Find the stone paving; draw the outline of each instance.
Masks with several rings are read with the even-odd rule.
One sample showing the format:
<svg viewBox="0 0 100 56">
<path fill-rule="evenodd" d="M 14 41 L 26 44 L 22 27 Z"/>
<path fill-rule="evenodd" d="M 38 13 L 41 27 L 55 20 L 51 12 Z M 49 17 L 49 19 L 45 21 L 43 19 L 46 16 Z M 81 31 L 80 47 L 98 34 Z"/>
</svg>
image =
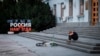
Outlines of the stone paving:
<svg viewBox="0 0 100 56">
<path fill-rule="evenodd" d="M 38 55 L 32 52 L 28 50 L 30 49 L 24 48 L 24 47 L 19 45 L 19 44 L 14 41 L 13 41 L 8 38 L 7 39 L 7 34 L 6 36 L 4 35 L 0 35 L 0 56 L 36 56 Z"/>
</svg>

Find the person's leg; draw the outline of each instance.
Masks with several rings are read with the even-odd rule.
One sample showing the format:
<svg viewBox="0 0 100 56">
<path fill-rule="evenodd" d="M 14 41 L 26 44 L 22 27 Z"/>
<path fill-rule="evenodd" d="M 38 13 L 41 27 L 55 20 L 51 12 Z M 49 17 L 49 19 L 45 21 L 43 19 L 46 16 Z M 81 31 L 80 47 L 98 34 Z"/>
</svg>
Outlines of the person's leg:
<svg viewBox="0 0 100 56">
<path fill-rule="evenodd" d="M 71 40 L 72 39 L 70 35 L 68 39 L 69 40 Z"/>
<path fill-rule="evenodd" d="M 72 38 L 71 37 L 70 35 L 68 38 L 68 42 L 67 40 L 68 44 L 70 44 Z"/>
<path fill-rule="evenodd" d="M 75 41 L 79 40 L 78 39 L 78 38 L 79 37 L 75 36 L 71 38 Z"/>
<path fill-rule="evenodd" d="M 79 39 L 77 38 L 71 38 L 74 40 L 71 42 L 75 42 Z"/>
</svg>

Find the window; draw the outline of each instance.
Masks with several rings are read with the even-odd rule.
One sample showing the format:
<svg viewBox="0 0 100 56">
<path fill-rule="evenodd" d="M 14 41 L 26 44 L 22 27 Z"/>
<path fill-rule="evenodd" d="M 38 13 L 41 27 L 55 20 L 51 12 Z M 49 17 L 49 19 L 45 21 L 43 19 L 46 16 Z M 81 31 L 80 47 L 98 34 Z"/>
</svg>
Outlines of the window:
<svg viewBox="0 0 100 56">
<path fill-rule="evenodd" d="M 95 16 L 95 13 L 92 15 Z"/>
<path fill-rule="evenodd" d="M 73 16 L 73 0 L 69 0 L 69 16 Z"/>
<path fill-rule="evenodd" d="M 94 10 L 95 12 L 95 7 Z"/>
<path fill-rule="evenodd" d="M 88 0 L 85 2 L 85 9 L 88 10 L 88 3 L 89 5 Z"/>
<path fill-rule="evenodd" d="M 62 1 L 61 6 L 61 19 L 64 15 L 64 9 L 63 6 L 64 8 L 64 3 Z"/>
<path fill-rule="evenodd" d="M 98 7 L 98 3 L 97 1 L 97 5 Z"/>
<path fill-rule="evenodd" d="M 98 12 L 98 7 L 97 10 Z"/>
<path fill-rule="evenodd" d="M 96 6 L 96 3 L 94 3 L 94 6 Z"/>
<path fill-rule="evenodd" d="M 84 0 L 80 0 L 80 15 L 84 15 Z"/>
<path fill-rule="evenodd" d="M 54 4 L 53 16 L 54 14 L 56 17 L 56 4 Z"/>
</svg>

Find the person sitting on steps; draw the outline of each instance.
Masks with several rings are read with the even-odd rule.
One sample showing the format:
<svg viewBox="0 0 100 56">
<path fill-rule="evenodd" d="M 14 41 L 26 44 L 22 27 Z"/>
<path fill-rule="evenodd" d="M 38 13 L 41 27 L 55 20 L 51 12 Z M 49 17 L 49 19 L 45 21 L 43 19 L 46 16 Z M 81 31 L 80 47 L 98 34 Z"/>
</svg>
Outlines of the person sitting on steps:
<svg viewBox="0 0 100 56">
<path fill-rule="evenodd" d="M 78 34 L 74 31 L 69 31 L 68 36 L 68 43 L 72 42 L 71 41 L 72 38 L 74 41 L 78 40 Z"/>
</svg>

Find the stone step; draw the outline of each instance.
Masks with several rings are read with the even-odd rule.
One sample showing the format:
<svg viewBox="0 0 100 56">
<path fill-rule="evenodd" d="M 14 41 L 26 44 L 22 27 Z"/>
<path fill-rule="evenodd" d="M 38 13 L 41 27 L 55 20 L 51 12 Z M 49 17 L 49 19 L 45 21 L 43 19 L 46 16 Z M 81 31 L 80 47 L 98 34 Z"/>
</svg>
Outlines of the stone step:
<svg viewBox="0 0 100 56">
<path fill-rule="evenodd" d="M 77 31 L 78 35 L 83 35 L 85 38 L 85 36 L 89 36 L 93 37 L 100 38 L 100 34 L 98 33 L 99 34 L 93 33 L 95 34 L 87 33 L 78 33 Z M 42 32 L 45 33 L 52 34 L 50 33 L 55 34 L 59 34 L 62 35 L 60 34 L 64 35 L 68 35 L 68 33 L 66 32 L 57 32 L 53 31 L 50 31 L 46 32 Z"/>
<path fill-rule="evenodd" d="M 65 43 L 67 42 L 63 43 L 60 41 L 55 41 L 56 43 L 62 46 L 73 49 L 85 52 L 92 53 L 100 53 L 100 50 L 96 50 L 100 48 L 100 47 L 93 47 L 90 45 L 81 44 L 77 43 L 73 43 L 68 45 Z M 46 40 L 45 41 L 47 40 L 48 41 L 47 39 L 49 38 L 45 39 L 47 38 L 43 38 L 43 36 L 39 36 L 29 35 L 29 36 L 25 34 L 21 35 L 24 37 L 26 37 L 37 40 L 42 41 Z M 41 39 L 41 37 L 42 37 L 42 38 Z M 92 49 L 93 49 L 93 50 L 92 51 Z"/>
<path fill-rule="evenodd" d="M 92 31 L 85 30 L 87 31 L 83 30 L 74 30 L 79 33 L 84 33 L 82 34 L 86 33 L 97 34 L 99 34 L 100 31 L 94 31 L 90 30 Z M 54 29 L 56 30 L 47 30 L 43 32 L 50 32 L 48 31 L 53 32 L 69 32 L 71 30 L 58 30 Z"/>
<path fill-rule="evenodd" d="M 52 28 L 69 28 L 67 29 L 72 28 L 78 29 L 76 28 L 85 29 L 90 29 L 88 28 L 93 29 L 99 29 L 100 27 L 74 27 L 62 26 L 57 26 Z"/>
<path fill-rule="evenodd" d="M 71 24 L 61 24 L 61 25 L 57 25 L 56 27 L 53 28 L 50 28 L 51 29 L 45 30 L 43 31 L 43 33 L 48 33 L 48 34 L 58 34 L 58 35 L 64 35 L 64 36 L 68 36 L 68 33 L 70 30 L 75 30 L 79 34 L 79 38 L 87 38 L 87 39 L 90 39 L 89 41 L 88 40 L 84 40 L 84 41 L 81 40 L 81 41 L 79 41 L 75 44 L 74 42 L 73 44 L 70 45 L 77 46 L 78 48 L 76 48 L 77 49 L 79 48 L 79 50 L 82 50 L 86 52 L 87 49 L 87 52 L 90 52 L 90 53 L 98 53 L 99 52 L 100 53 L 100 50 L 99 49 L 100 49 L 100 41 L 98 41 L 99 43 L 93 43 L 93 38 L 94 40 L 100 40 L 100 33 L 99 33 L 100 32 L 100 26 L 96 26 L 94 27 L 94 26 L 83 26 L 81 25 L 81 26 L 78 26 L 79 23 L 77 23 L 77 26 L 72 23 Z M 89 41 L 92 41 L 92 43 L 90 42 Z M 64 39 L 61 39 L 65 41 Z M 86 50 L 83 50 L 85 48 Z M 80 48 L 80 47 L 82 47 Z M 70 46 L 69 46 L 70 47 Z M 92 49 L 93 48 L 93 49 Z M 89 50 L 88 50 L 89 49 Z"/>
<path fill-rule="evenodd" d="M 67 29 L 80 29 L 87 30 L 85 29 L 92 30 L 90 29 L 96 30 L 100 29 L 100 28 L 92 28 L 88 27 L 90 28 L 86 27 L 88 28 L 76 27 L 54 27 L 49 29 L 62 29 L 60 28 Z"/>
<path fill-rule="evenodd" d="M 100 37 L 96 36 L 98 37 L 94 36 L 84 35 L 79 35 L 79 37 L 86 38 L 88 38 L 100 40 Z"/>
<path fill-rule="evenodd" d="M 89 45 L 85 43 L 77 42 L 73 41 L 69 44 L 71 45 L 80 47 L 89 49 L 96 50 L 100 50 L 100 46 L 97 46 L 93 44 L 89 44 Z M 57 42 L 67 44 L 66 40 L 64 41 L 52 39 L 56 41 L 54 42 Z"/>
<path fill-rule="evenodd" d="M 58 31 L 56 30 L 61 31 L 65 31 L 74 30 L 79 32 L 83 31 L 84 32 L 90 32 L 88 31 L 92 32 L 91 31 L 95 32 L 99 32 L 100 30 L 100 29 L 95 30 L 97 29 L 90 29 L 86 30 L 80 29 L 70 29 L 72 28 L 69 29 L 65 28 L 67 29 L 61 28 L 54 28 L 52 29 L 48 29 L 47 31 L 54 31 L 52 30 Z M 43 30 L 45 31 L 47 30 Z"/>
<path fill-rule="evenodd" d="M 100 27 L 99 29 L 95 29 L 87 28 L 88 29 L 76 28 L 77 29 L 73 28 L 62 28 L 56 27 L 58 28 L 51 28 L 47 30 L 72 30 L 81 31 L 79 30 L 88 31 L 98 31 L 99 30 L 100 32 Z"/>
<path fill-rule="evenodd" d="M 78 33 L 78 35 L 82 35 L 87 36 L 97 37 L 100 38 L 100 34 L 84 34 Z"/>
<path fill-rule="evenodd" d="M 96 39 L 90 38 L 85 38 L 87 40 L 91 40 L 89 39 L 93 40 L 96 40 Z M 50 37 L 50 36 L 46 36 L 46 34 L 42 35 L 42 36 Z M 67 39 L 60 38 L 59 39 L 65 40 Z M 36 35 L 40 35 L 42 34 L 34 34 Z M 79 38 L 83 38 L 85 37 L 81 37 Z M 97 41 L 99 41 L 99 40 L 98 38 Z M 66 34 L 65 37 L 67 37 Z M 57 38 L 59 37 L 54 37 Z M 53 36 L 51 36 L 51 37 L 52 37 Z M 83 41 L 83 40 L 82 39 L 82 41 Z"/>
<path fill-rule="evenodd" d="M 100 46 L 100 43 L 95 43 L 87 42 L 77 41 L 77 43 L 80 43 L 89 45 L 93 45 Z M 54 39 L 63 40 L 61 41 L 66 41 L 66 39 L 58 38 L 54 38 Z M 41 36 L 42 37 L 42 35 L 38 35 L 32 34 L 33 35 L 30 34 L 29 36 L 31 37 L 32 36 Z M 53 37 L 44 36 L 43 37 L 50 38 L 51 39 Z M 26 33 L 25 35 L 28 36 Z"/>
<path fill-rule="evenodd" d="M 79 46 L 68 45 L 60 43 L 56 43 L 64 47 L 71 48 L 69 49 L 74 49 L 80 51 L 88 53 L 100 53 L 100 50 L 93 50 L 85 48 L 77 47 Z"/>
<path fill-rule="evenodd" d="M 94 50 L 100 50 L 100 46 L 94 46 L 85 44 L 79 43 L 72 43 L 70 44 L 76 46 L 89 49 Z"/>
<path fill-rule="evenodd" d="M 76 32 L 78 33 L 80 37 L 87 37 L 96 39 L 100 39 L 100 34 L 98 33 L 91 34 L 89 33 L 84 32 L 86 33 L 80 33 Z M 66 32 L 60 32 L 50 31 L 46 31 L 48 32 L 44 32 L 42 33 L 54 34 L 67 35 L 69 34 Z"/>
<path fill-rule="evenodd" d="M 81 32 L 75 31 L 79 34 L 93 34 L 91 35 L 95 34 L 93 35 L 99 35 L 99 32 L 91 32 L 93 31 L 89 32 Z M 56 33 L 62 32 L 60 33 L 66 33 L 67 35 L 68 31 L 58 31 L 52 30 L 54 31 L 43 31 L 45 32 L 49 32 L 47 33 L 51 32 Z"/>
</svg>

